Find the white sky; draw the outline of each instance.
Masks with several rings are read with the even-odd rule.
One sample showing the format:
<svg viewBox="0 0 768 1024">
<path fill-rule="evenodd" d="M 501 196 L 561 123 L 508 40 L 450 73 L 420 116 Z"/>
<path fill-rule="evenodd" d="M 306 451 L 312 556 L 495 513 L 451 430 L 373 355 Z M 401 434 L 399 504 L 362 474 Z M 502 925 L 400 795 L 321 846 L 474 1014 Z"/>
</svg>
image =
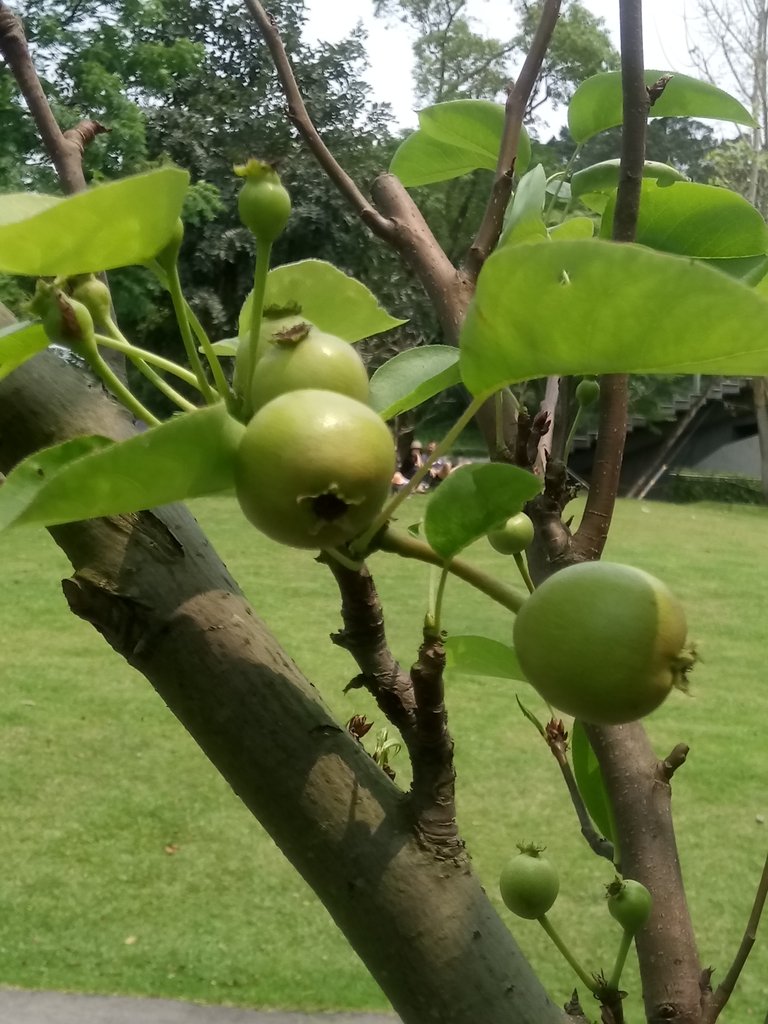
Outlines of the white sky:
<svg viewBox="0 0 768 1024">
<path fill-rule="evenodd" d="M 369 78 L 376 100 L 390 103 L 397 119 L 403 127 L 417 127 L 411 81 L 412 56 L 411 49 L 412 37 L 405 27 L 374 18 L 371 0 L 307 0 L 307 37 L 336 41 L 345 35 L 360 20 L 368 30 Z M 646 67 L 697 75 L 690 62 L 686 32 L 686 14 L 690 24 L 695 24 L 696 0 L 644 0 L 644 39 Z M 477 30 L 499 38 L 507 38 L 514 34 L 516 26 L 513 4 L 508 0 L 469 0 L 468 9 Z M 584 0 L 585 6 L 603 20 L 618 49 L 618 0 Z M 565 110 L 560 110 L 550 118 L 552 126 L 565 122 Z"/>
</svg>

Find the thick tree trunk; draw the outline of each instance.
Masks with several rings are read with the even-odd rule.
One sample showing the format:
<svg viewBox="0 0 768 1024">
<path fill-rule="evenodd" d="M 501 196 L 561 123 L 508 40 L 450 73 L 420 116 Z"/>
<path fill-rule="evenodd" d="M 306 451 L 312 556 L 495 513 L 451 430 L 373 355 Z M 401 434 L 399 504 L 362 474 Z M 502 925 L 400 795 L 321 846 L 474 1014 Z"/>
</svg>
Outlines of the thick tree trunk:
<svg viewBox="0 0 768 1024">
<path fill-rule="evenodd" d="M 474 876 L 466 855 L 443 861 L 419 843 L 411 827 L 405 797 L 329 713 L 314 690 L 255 615 L 188 512 L 179 505 L 155 511 L 59 527 L 51 531 L 76 570 L 63 587 L 72 611 L 92 622 L 114 648 L 147 679 L 320 898 L 406 1024 L 561 1024 L 564 1015 L 552 1004 Z M 21 367 L 0 384 L 0 471 L 6 472 L 29 451 L 76 434 L 97 433 L 118 438 L 130 433 L 125 417 L 100 389 L 54 357 L 44 354 Z"/>
<path fill-rule="evenodd" d="M 753 394 L 759 443 L 761 479 L 763 498 L 768 505 L 768 377 L 755 377 L 752 381 Z"/>
</svg>

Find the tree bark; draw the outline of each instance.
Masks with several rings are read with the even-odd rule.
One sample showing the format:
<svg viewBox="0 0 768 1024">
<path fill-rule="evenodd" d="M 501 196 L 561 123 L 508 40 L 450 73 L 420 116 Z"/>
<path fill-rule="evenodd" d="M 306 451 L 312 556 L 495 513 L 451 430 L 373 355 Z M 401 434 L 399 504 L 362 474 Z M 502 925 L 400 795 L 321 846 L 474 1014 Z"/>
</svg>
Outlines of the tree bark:
<svg viewBox="0 0 768 1024">
<path fill-rule="evenodd" d="M 768 504 L 768 377 L 756 377 L 752 379 L 753 396 L 759 443 L 761 484 L 764 502 Z"/>
<path fill-rule="evenodd" d="M 406 1024 L 478 1024 L 562 1024 L 563 1014 L 550 1000 L 479 884 L 463 851 L 444 859 L 420 845 L 407 813 L 406 798 L 348 733 L 335 722 L 315 691 L 256 616 L 186 509 L 175 505 L 147 512 L 57 527 L 50 532 L 72 562 L 75 574 L 62 585 L 72 611 L 92 623 L 113 648 L 146 678 L 319 897 Z M 98 433 L 121 439 L 132 432 L 124 413 L 91 381 L 48 353 L 29 361 L 0 384 L 0 471 L 5 472 L 32 450 L 78 434 Z"/>
<path fill-rule="evenodd" d="M 635 938 L 643 985 L 643 996 L 648 1024 L 701 1024 L 701 970 L 695 937 L 686 902 L 671 812 L 671 773 L 678 766 L 657 760 L 642 724 L 637 722 L 618 726 L 584 725 L 598 760 L 616 821 L 623 876 L 642 882 L 649 889 L 653 901 L 649 920 Z"/>
</svg>

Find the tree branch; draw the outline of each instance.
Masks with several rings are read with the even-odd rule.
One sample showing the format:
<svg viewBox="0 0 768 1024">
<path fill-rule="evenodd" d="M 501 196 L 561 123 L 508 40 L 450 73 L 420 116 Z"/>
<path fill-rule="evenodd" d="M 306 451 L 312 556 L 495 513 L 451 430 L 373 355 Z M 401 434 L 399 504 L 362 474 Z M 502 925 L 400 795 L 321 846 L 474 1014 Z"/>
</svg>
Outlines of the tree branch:
<svg viewBox="0 0 768 1024">
<path fill-rule="evenodd" d="M 391 227 L 391 235 L 387 240 L 394 249 L 399 252 L 404 262 L 418 277 L 431 301 L 446 339 L 451 344 L 458 344 L 460 329 L 474 289 L 473 283 L 454 267 L 437 241 L 418 207 L 398 178 L 386 172 L 375 179 L 372 186 L 372 195 L 378 209 Z"/>
<path fill-rule="evenodd" d="M 617 496 L 628 423 L 628 376 L 613 374 L 600 377 L 600 396 L 599 429 L 584 512 L 579 526 L 574 535 L 573 552 L 577 559 L 589 560 L 599 558 L 606 543 Z"/>
<path fill-rule="evenodd" d="M 425 635 L 417 660 L 408 676 L 401 669 L 388 648 L 384 627 L 383 611 L 370 573 L 366 567 L 356 570 L 349 569 L 331 557 L 323 555 L 318 559 L 328 565 L 338 585 L 342 598 L 343 631 L 332 636 L 333 642 L 349 651 L 362 671 L 348 686 L 353 687 L 366 686 L 388 719 L 399 731 L 408 750 L 412 768 L 410 803 L 415 825 L 422 839 L 444 857 L 464 848 L 458 836 L 455 807 L 455 773 L 453 765 L 453 743 L 447 728 L 443 681 L 445 654 L 440 638 Z"/>
<path fill-rule="evenodd" d="M 350 683 L 349 687 L 365 687 L 372 695 L 389 722 L 397 728 L 409 750 L 416 724 L 414 695 L 411 681 L 391 653 L 386 638 L 383 611 L 373 579 L 367 567 L 356 570 L 349 569 L 330 556 L 320 556 L 319 560 L 327 564 L 338 586 L 342 601 L 343 629 L 330 637 L 335 644 L 349 651 L 360 669 L 360 674 Z"/>
<path fill-rule="evenodd" d="M 444 684 L 445 650 L 440 636 L 436 636 L 425 628 L 423 640 L 416 663 L 412 666 L 411 675 L 416 702 L 416 716 L 417 726 L 412 749 L 413 779 L 411 793 L 411 804 L 417 829 L 423 841 L 441 857 L 453 857 L 463 850 L 456 822 L 455 791 L 454 744 L 447 725 L 447 714 L 444 701 Z"/>
<path fill-rule="evenodd" d="M 642 0 L 620 0 L 620 25 L 622 69 L 623 119 L 619 184 L 613 227 L 613 239 L 618 242 L 632 242 L 635 238 L 644 168 L 647 119 L 650 101 L 645 84 L 642 33 Z M 617 494 L 628 422 L 628 377 L 624 375 L 607 375 L 601 378 L 600 418 L 594 465 L 583 518 L 575 537 L 575 552 L 581 558 L 598 558 L 606 542 Z"/>
<path fill-rule="evenodd" d="M 470 280 L 476 280 L 481 268 L 495 246 L 501 233 L 504 215 L 512 190 L 512 181 L 524 114 L 545 57 L 559 14 L 561 0 L 544 0 L 540 17 L 534 37 L 517 80 L 509 91 L 506 103 L 505 120 L 495 178 L 483 219 L 465 260 L 465 270 Z"/>
<path fill-rule="evenodd" d="M 489 902 L 462 851 L 447 859 L 426 850 L 415 834 L 400 792 L 344 728 L 334 721 L 317 693 L 261 623 L 187 511 L 177 504 L 150 512 L 72 524 L 51 531 L 74 565 L 74 575 L 63 585 L 71 610 L 94 625 L 112 647 L 145 677 L 318 896 L 406 1024 L 438 1018 L 445 1024 L 506 1024 L 511 1012 L 521 1024 L 561 1024 L 563 1013 L 551 1003 L 503 922 Z M 29 452 L 72 436 L 97 434 L 118 439 L 132 434 L 125 414 L 86 378 L 54 356 L 43 353 L 0 382 L 0 471 L 6 472 Z"/>
<path fill-rule="evenodd" d="M 725 977 L 712 995 L 703 1018 L 703 1024 L 714 1024 L 728 1001 L 733 991 L 754 944 L 758 927 L 768 894 L 768 858 L 767 856 L 763 869 L 747 925 L 735 958 Z"/>
<path fill-rule="evenodd" d="M 63 134 L 55 119 L 31 59 L 21 20 L 0 0 L 0 51 L 5 59 L 17 83 L 35 123 L 44 146 L 55 168 L 65 193 L 70 194 L 83 190 L 86 186 L 82 168 L 82 144 L 85 140 L 85 135 L 78 141 L 75 129 Z"/>
<path fill-rule="evenodd" d="M 580 825 L 581 834 L 595 854 L 608 860 L 613 863 L 615 854 L 613 844 L 598 833 L 587 809 L 573 774 L 567 755 L 567 735 L 561 720 L 552 719 L 545 728 L 544 737 L 560 769 Z"/>
<path fill-rule="evenodd" d="M 330 179 L 362 220 L 376 235 L 391 243 L 394 230 L 393 225 L 372 206 L 352 179 L 336 160 L 321 138 L 307 110 L 281 37 L 273 17 L 268 14 L 259 0 L 244 0 L 245 4 L 262 33 L 271 55 L 288 104 L 288 116 L 303 138 L 317 161 Z"/>
<path fill-rule="evenodd" d="M 677 1024 L 701 1024 L 700 964 L 692 925 L 686 901 L 671 812 L 671 787 L 668 780 L 669 768 L 655 757 L 644 729 L 639 723 L 601 727 L 585 723 L 585 730 L 599 762 L 615 818 L 624 876 L 642 882 L 650 891 L 653 899 L 650 918 L 636 939 L 647 1021 L 651 1024 L 673 1021 Z"/>
</svg>

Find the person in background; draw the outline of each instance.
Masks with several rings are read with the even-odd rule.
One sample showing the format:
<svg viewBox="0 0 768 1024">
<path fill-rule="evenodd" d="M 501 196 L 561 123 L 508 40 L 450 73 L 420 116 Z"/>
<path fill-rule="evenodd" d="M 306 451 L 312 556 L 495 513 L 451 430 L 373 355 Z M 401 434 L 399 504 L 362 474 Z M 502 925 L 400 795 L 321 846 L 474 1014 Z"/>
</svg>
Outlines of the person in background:
<svg viewBox="0 0 768 1024">
<path fill-rule="evenodd" d="M 450 461 L 446 458 L 440 457 L 430 466 L 428 478 L 428 484 L 430 488 L 436 487 L 441 482 L 452 472 L 452 466 Z M 430 441 L 427 446 L 426 452 L 429 459 L 437 446 L 436 441 Z"/>
<path fill-rule="evenodd" d="M 422 455 L 423 449 L 421 442 L 414 439 L 411 445 L 408 453 L 403 459 L 398 470 L 394 474 L 392 480 L 392 488 L 398 490 L 405 486 L 415 474 L 422 465 L 423 461 Z"/>
</svg>

